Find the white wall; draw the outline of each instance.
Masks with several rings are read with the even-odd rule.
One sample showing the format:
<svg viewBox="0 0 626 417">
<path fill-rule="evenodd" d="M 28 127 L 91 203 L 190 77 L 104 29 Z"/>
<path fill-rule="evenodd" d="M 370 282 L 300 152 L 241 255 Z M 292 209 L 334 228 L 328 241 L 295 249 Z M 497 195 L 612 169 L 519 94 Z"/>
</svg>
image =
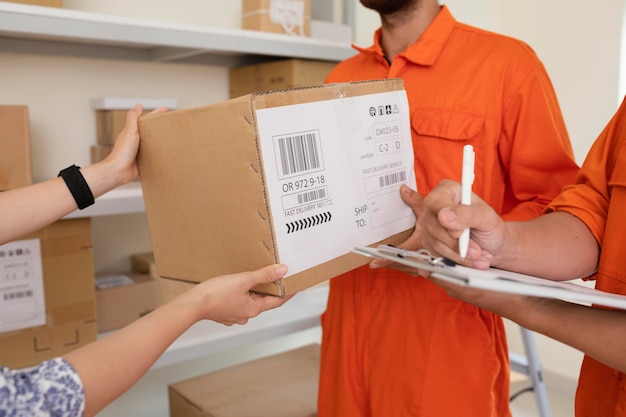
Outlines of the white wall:
<svg viewBox="0 0 626 417">
<path fill-rule="evenodd" d="M 551 77 L 560 102 L 578 163 L 582 163 L 589 148 L 617 108 L 622 94 L 626 93 L 626 81 L 620 86 L 620 58 L 625 2 L 621 0 L 602 1 L 601 7 L 595 2 L 560 0 L 528 0 L 524 1 L 504 0 L 450 0 L 444 2 L 459 21 L 518 38 L 528 43 L 535 51 L 546 67 Z M 582 353 L 542 335 L 536 335 L 535 339 L 543 366 L 547 371 L 570 378 L 577 378 Z M 357 27 L 355 31 L 355 43 L 366 46 L 372 43 L 371 32 L 380 25 L 377 14 L 358 6 Z M 517 326 L 507 321 L 512 351 L 524 353 Z"/>
</svg>

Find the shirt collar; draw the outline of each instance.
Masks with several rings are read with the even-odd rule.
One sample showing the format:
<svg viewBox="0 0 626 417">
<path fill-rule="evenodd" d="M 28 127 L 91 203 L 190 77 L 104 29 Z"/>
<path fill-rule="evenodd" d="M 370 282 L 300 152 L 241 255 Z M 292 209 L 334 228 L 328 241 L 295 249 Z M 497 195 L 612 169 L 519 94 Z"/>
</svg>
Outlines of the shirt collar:
<svg viewBox="0 0 626 417">
<path fill-rule="evenodd" d="M 433 65 L 441 53 L 448 38 L 457 22 L 456 21 L 446 6 L 442 5 L 438 14 L 418 40 L 398 55 L 403 57 L 412 62 L 421 65 Z M 352 47 L 360 52 L 367 53 L 372 53 L 382 57 L 383 53 L 381 44 L 382 28 L 379 28 L 374 35 L 374 44 L 366 49 L 353 44 Z"/>
</svg>

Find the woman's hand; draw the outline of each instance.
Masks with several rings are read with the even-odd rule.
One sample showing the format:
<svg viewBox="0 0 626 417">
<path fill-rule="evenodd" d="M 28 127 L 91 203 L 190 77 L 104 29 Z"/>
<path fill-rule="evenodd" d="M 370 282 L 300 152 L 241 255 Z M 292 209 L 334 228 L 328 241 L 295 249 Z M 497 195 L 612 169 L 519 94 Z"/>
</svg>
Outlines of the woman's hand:
<svg viewBox="0 0 626 417">
<path fill-rule="evenodd" d="M 284 304 L 292 296 L 282 297 L 259 294 L 250 290 L 258 284 L 269 283 L 283 277 L 287 271 L 287 266 L 279 264 L 259 269 L 255 271 L 239 273 L 211 278 L 197 285 L 188 293 L 199 295 L 198 299 L 200 315 L 199 319 L 209 319 L 226 325 L 239 324 L 245 324 L 249 318 L 255 317 L 264 311 L 278 307 Z"/>
<path fill-rule="evenodd" d="M 138 170 L 136 158 L 139 147 L 140 139 L 138 127 L 138 120 L 143 112 L 143 108 L 141 104 L 136 104 L 132 109 L 128 111 L 125 126 L 121 133 L 117 137 L 114 147 L 110 154 L 102 162 L 108 165 L 111 173 L 116 179 L 118 185 L 122 185 L 135 180 L 138 176 Z M 168 111 L 166 107 L 161 107 L 152 111 L 151 113 L 160 113 Z"/>
</svg>

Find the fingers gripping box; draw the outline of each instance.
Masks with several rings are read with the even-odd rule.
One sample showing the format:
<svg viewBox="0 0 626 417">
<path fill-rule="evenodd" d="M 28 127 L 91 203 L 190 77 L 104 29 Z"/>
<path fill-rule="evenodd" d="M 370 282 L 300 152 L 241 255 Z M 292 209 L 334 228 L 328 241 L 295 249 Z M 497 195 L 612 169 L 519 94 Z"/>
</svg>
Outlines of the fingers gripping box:
<svg viewBox="0 0 626 417">
<path fill-rule="evenodd" d="M 190 282 L 200 282 L 214 276 L 252 270 L 278 261 L 289 266 L 289 274 L 281 280 L 255 288 L 260 292 L 283 296 L 314 285 L 364 264 L 368 260 L 350 252 L 354 246 L 382 243 L 398 244 L 407 238 L 415 224 L 414 212 L 401 201 L 398 189 L 403 182 L 415 188 L 408 104 L 402 81 L 393 79 L 328 85 L 251 94 L 209 106 L 142 116 L 139 121 L 141 140 L 138 161 L 151 239 L 157 268 L 162 277 Z"/>
</svg>

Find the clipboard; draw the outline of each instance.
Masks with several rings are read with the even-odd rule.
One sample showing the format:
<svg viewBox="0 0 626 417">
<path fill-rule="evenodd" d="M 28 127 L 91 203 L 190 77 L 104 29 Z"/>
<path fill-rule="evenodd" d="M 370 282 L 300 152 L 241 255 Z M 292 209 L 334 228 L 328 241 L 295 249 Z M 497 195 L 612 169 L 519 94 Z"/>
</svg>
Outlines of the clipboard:
<svg viewBox="0 0 626 417">
<path fill-rule="evenodd" d="M 384 258 L 413 268 L 431 272 L 429 276 L 459 285 L 492 291 L 555 299 L 586 305 L 596 305 L 626 310 L 626 296 L 607 292 L 591 288 L 568 281 L 556 281 L 494 268 L 483 270 L 462 266 L 444 258 L 433 257 L 427 250 L 412 251 L 387 245 L 380 245 L 376 247 L 355 247 L 352 252 L 365 256 L 377 258 Z"/>
</svg>

